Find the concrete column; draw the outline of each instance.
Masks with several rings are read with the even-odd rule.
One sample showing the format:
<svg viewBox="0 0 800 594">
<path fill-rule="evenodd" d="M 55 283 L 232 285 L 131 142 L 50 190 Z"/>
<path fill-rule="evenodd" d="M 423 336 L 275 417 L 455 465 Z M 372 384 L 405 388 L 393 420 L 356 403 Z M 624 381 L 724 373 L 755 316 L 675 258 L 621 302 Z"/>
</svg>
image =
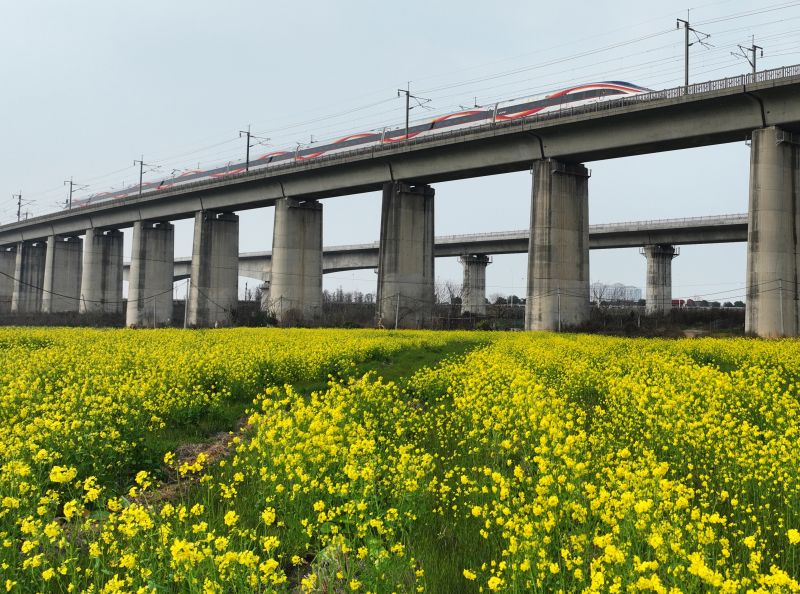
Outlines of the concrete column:
<svg viewBox="0 0 800 594">
<path fill-rule="evenodd" d="M 14 282 L 11 306 L 11 311 L 15 313 L 37 313 L 41 311 L 46 251 L 46 243 L 42 241 L 24 241 L 17 244 L 14 277 Z"/>
<path fill-rule="evenodd" d="M 132 253 L 129 277 L 128 299 L 126 313 L 126 325 L 130 327 L 149 327 L 166 325 L 170 323 L 173 313 L 174 227 L 170 222 L 135 222 L 133 229 Z"/>
<path fill-rule="evenodd" d="M 491 261 L 488 256 L 480 254 L 464 255 L 459 258 L 463 268 L 462 304 L 461 309 L 462 314 L 469 313 L 475 315 L 486 315 L 486 267 Z"/>
<path fill-rule="evenodd" d="M 87 230 L 84 242 L 84 255 L 81 282 L 80 306 L 79 311 L 83 313 L 119 313 L 123 311 L 122 292 L 123 270 L 123 233 L 118 230 L 105 230 L 91 228 Z"/>
<path fill-rule="evenodd" d="M 238 303 L 238 265 L 239 219 L 236 214 L 224 212 L 201 211 L 196 213 L 194 233 L 189 300 L 187 318 L 188 325 L 195 327 L 205 327 L 228 326 L 232 324 L 232 315 Z"/>
<path fill-rule="evenodd" d="M 747 269 L 747 290 L 745 330 L 762 337 L 797 336 L 800 329 L 798 310 L 798 239 L 800 232 L 800 209 L 797 204 L 800 191 L 800 149 L 798 136 L 773 127 L 756 130 L 752 133 L 750 175 Z"/>
<path fill-rule="evenodd" d="M 322 296 L 322 238 L 323 216 L 322 206 L 318 201 L 299 202 L 290 198 L 276 200 L 271 266 L 270 289 L 270 302 L 280 324 L 288 324 L 309 322 L 321 314 Z"/>
<path fill-rule="evenodd" d="M 48 239 L 44 273 L 42 304 L 42 312 L 47 313 L 79 312 L 81 278 L 82 274 L 83 241 L 80 237 L 51 235 Z"/>
<path fill-rule="evenodd" d="M 413 186 L 400 182 L 384 184 L 383 191 L 379 253 L 377 304 L 378 319 L 385 327 L 412 328 L 422 328 L 430 324 L 434 302 L 434 189 L 427 185 Z"/>
<path fill-rule="evenodd" d="M 553 330 L 581 324 L 589 319 L 589 255 L 588 170 L 581 164 L 564 163 L 549 159 L 534 162 L 528 269 L 528 281 L 525 325 L 527 330 Z"/>
<path fill-rule="evenodd" d="M 0 313 L 7 313 L 11 311 L 11 307 L 14 284 L 16 261 L 16 246 L 5 246 L 0 249 Z"/>
<path fill-rule="evenodd" d="M 647 265 L 646 304 L 646 314 L 651 315 L 664 315 L 670 312 L 672 306 L 671 277 L 671 260 L 679 254 L 678 249 L 668 244 L 656 244 L 643 247 L 640 252 L 646 257 Z"/>
</svg>

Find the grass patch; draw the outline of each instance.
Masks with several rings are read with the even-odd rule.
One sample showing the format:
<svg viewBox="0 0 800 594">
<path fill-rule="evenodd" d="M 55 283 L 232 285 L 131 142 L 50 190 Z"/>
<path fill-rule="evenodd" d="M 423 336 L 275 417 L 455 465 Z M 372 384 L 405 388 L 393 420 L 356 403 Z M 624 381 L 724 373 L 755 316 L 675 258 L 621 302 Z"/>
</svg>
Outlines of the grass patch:
<svg viewBox="0 0 800 594">
<path fill-rule="evenodd" d="M 459 592 L 478 592 L 480 585 L 466 581 L 463 576 L 464 568 L 478 569 L 487 558 L 492 558 L 492 554 L 497 550 L 498 544 L 495 540 L 475 539 L 475 527 L 466 527 L 462 518 L 443 517 L 439 514 L 430 513 L 429 508 L 422 511 L 418 519 L 412 526 L 408 536 L 409 545 L 409 554 L 421 561 L 426 577 L 426 593 L 431 594 L 451 594 L 454 590 L 454 585 L 458 584 Z"/>
<path fill-rule="evenodd" d="M 168 426 L 147 438 L 146 449 L 153 454 L 149 456 L 147 468 L 158 468 L 161 464 L 161 458 L 164 452 L 173 451 L 181 445 L 207 442 L 220 433 L 234 430 L 239 422 L 246 416 L 256 394 L 245 394 L 237 392 L 236 396 L 224 402 L 220 407 L 188 423 Z M 384 382 L 392 381 L 401 384 L 418 370 L 424 367 L 430 367 L 447 358 L 462 355 L 480 345 L 483 341 L 471 340 L 459 340 L 440 345 L 429 345 L 406 349 L 386 357 L 378 357 L 358 364 L 350 377 L 360 377 L 369 372 L 374 372 L 376 378 L 381 377 Z M 319 377 L 294 383 L 293 387 L 298 393 L 308 396 L 313 392 L 325 391 L 328 386 L 328 377 Z"/>
<path fill-rule="evenodd" d="M 429 345 L 413 348 L 408 348 L 389 356 L 374 359 L 360 363 L 350 375 L 352 377 L 360 377 L 369 372 L 375 372 L 375 379 L 380 378 L 385 382 L 391 381 L 401 385 L 419 369 L 434 366 L 441 361 L 447 358 L 462 355 L 481 345 L 482 341 L 458 340 L 442 345 Z M 305 395 L 326 390 L 328 385 L 327 379 L 318 378 L 313 380 L 294 383 L 293 388 L 299 393 Z"/>
<path fill-rule="evenodd" d="M 233 430 L 241 419 L 245 416 L 248 409 L 252 404 L 252 398 L 229 401 L 219 409 L 202 417 L 191 423 L 179 426 L 169 426 L 154 434 L 148 439 L 147 446 L 153 452 L 161 453 L 174 450 L 181 445 L 189 443 L 202 443 L 219 433 Z M 154 460 L 156 465 L 161 464 L 160 455 L 158 460 Z"/>
</svg>

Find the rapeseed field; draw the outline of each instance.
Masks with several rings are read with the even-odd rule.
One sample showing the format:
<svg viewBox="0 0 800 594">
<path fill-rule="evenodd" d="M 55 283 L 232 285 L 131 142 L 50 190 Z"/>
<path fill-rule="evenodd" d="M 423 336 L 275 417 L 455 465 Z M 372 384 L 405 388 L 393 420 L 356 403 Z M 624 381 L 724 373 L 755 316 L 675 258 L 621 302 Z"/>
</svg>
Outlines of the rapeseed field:
<svg viewBox="0 0 800 594">
<path fill-rule="evenodd" d="M 800 592 L 799 342 L 714 339 L 670 341 L 524 333 L 448 333 L 323 330 L 118 331 L 5 329 L 0 338 L 0 592 L 425 592 Z M 438 351 L 442 360 L 390 380 L 391 363 L 408 351 Z M 210 434 L 223 426 L 231 431 L 222 438 Z"/>
</svg>

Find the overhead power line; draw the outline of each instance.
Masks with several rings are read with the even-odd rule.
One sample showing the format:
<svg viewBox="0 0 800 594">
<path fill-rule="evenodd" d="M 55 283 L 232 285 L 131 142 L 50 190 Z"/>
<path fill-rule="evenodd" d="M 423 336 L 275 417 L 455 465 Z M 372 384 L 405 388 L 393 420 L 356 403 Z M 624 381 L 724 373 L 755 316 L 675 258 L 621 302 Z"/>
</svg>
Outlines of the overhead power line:
<svg viewBox="0 0 800 594">
<path fill-rule="evenodd" d="M 12 198 L 16 198 L 17 200 L 17 221 L 21 220 L 22 195 L 22 190 L 17 194 L 12 194 Z"/>
<path fill-rule="evenodd" d="M 691 27 L 689 20 L 689 11 L 687 11 L 687 20 L 677 19 L 677 28 L 680 29 L 682 24 L 685 31 L 685 62 L 684 85 L 688 92 L 689 80 L 689 51 L 691 46 L 698 43 L 707 48 L 710 46 L 704 41 L 709 38 L 710 34 L 701 32 Z M 694 42 L 690 42 L 690 33 L 694 33 L 696 39 Z"/>
<path fill-rule="evenodd" d="M 239 131 L 239 135 L 240 139 L 243 135 L 246 137 L 246 153 L 245 170 L 249 172 L 250 156 L 250 148 L 257 145 L 262 144 L 266 144 L 270 140 L 269 138 L 256 136 L 251 133 L 251 126 L 248 124 L 246 131 Z M 255 139 L 258 141 L 255 145 L 251 143 L 251 139 Z"/>
<path fill-rule="evenodd" d="M 139 178 L 138 195 L 141 199 L 142 191 L 144 167 L 154 167 L 153 171 L 159 169 L 160 167 L 156 165 L 148 164 L 144 163 L 142 154 L 141 160 L 133 160 L 134 166 L 139 165 Z"/>
<path fill-rule="evenodd" d="M 473 88 L 466 89 L 478 82 L 489 83 L 485 90 L 497 90 L 501 87 L 509 85 L 520 85 L 518 74 L 544 70 L 550 67 L 570 62 L 570 74 L 589 69 L 591 65 L 580 64 L 581 59 L 587 56 L 605 52 L 611 52 L 619 48 L 625 48 L 668 34 L 670 30 L 653 32 L 588 50 L 574 52 L 567 56 L 514 68 L 508 68 L 504 71 L 489 74 L 485 76 L 474 76 L 467 80 L 433 86 L 430 89 L 419 91 L 427 97 L 418 97 L 411 95 L 410 86 L 405 89 L 398 89 L 397 95 L 405 95 L 406 103 L 406 135 L 409 135 L 411 125 L 410 110 L 416 107 L 422 107 L 433 101 L 437 102 L 446 97 L 453 97 L 453 110 L 458 109 L 459 104 L 464 103 L 464 96 L 468 94 L 471 102 L 481 105 L 487 105 L 487 98 L 483 97 Z M 346 109 L 334 110 L 330 113 L 281 126 L 269 126 L 270 130 L 286 132 L 323 121 L 338 122 L 332 125 L 314 129 L 315 137 L 325 129 L 339 129 L 343 132 L 336 137 L 355 131 L 352 123 L 362 120 L 368 120 L 370 129 L 377 126 L 377 130 L 382 129 L 381 122 L 375 121 L 379 114 L 375 114 L 375 107 L 397 99 L 392 97 Z M 749 18 L 757 15 L 770 14 L 774 17 L 776 12 L 791 9 L 800 5 L 800 1 L 785 1 L 709 19 L 699 20 L 691 25 L 688 20 L 679 19 L 679 28 L 682 22 L 685 26 L 684 53 L 684 84 L 688 85 L 688 62 L 689 46 L 699 43 L 709 47 L 705 42 L 709 34 L 698 31 L 692 25 L 705 25 Z M 763 57 L 763 50 L 754 44 L 749 48 L 735 44 L 728 47 L 715 48 L 708 53 L 723 51 L 727 54 L 736 49 L 741 53 L 735 54 L 739 59 L 744 56 L 755 70 L 756 57 Z M 206 147 L 199 148 L 167 159 L 153 160 L 152 164 L 175 161 L 182 156 L 205 153 L 236 141 L 235 137 Z M 481 68 L 509 60 L 514 60 L 534 52 L 472 66 L 445 74 L 449 76 L 454 72 L 462 72 Z M 248 131 L 241 130 L 238 137 L 248 136 L 245 163 L 245 168 L 249 170 L 250 158 L 249 152 L 255 137 L 248 126 Z M 700 72 L 711 72 L 731 66 L 736 62 L 725 62 L 722 67 L 711 70 L 697 67 L 703 63 L 702 59 L 694 58 L 699 61 L 695 64 L 694 73 L 695 79 Z M 800 17 L 791 17 L 787 19 L 770 20 L 753 24 L 750 28 L 755 28 Z M 732 0 L 719 0 L 712 2 L 707 2 L 691 9 L 696 10 L 709 6 L 716 6 Z M 721 34 L 745 29 L 737 26 L 723 31 L 714 31 L 714 40 L 719 39 Z M 144 167 L 148 165 L 134 160 L 140 169 L 140 178 L 139 191 L 142 192 Z M 204 168 L 222 153 L 216 152 L 203 158 Z M 776 47 L 770 42 L 771 56 L 790 55 L 792 51 L 775 52 Z M 587 39 L 601 38 L 615 31 L 605 31 L 582 40 L 583 45 Z M 616 60 L 623 61 L 627 59 L 627 55 L 616 58 L 611 58 L 598 63 L 607 62 L 613 64 Z M 656 63 L 670 62 L 676 58 L 668 57 L 652 60 Z M 442 95 L 440 91 L 464 89 L 464 93 L 449 93 Z M 652 80 L 654 74 L 658 75 L 660 72 L 650 69 L 645 75 Z M 235 156 L 232 149 L 225 152 L 225 160 Z M 442 76 L 441 74 L 423 77 L 417 80 L 428 80 Z M 105 178 L 112 174 L 104 175 L 85 179 L 85 181 Z M 769 37 L 778 35 L 777 33 L 772 35 L 759 35 L 761 42 Z M 637 57 L 656 49 L 646 49 L 642 52 L 636 52 Z M 546 86 L 542 81 L 541 86 L 545 91 L 558 85 Z M 509 80 L 500 84 L 491 84 L 495 81 L 500 81 L 505 78 Z M 351 118 L 347 117 L 357 113 L 365 117 Z M 644 22 L 652 22 L 664 17 L 655 17 Z M 565 43 L 557 47 L 563 47 L 577 44 Z M 49 191 L 31 194 L 35 196 L 51 192 Z M 621 71 L 609 68 L 610 74 Z M 341 118 L 347 118 L 347 129 Z M 287 139 L 286 145 L 290 145 L 294 139 Z M 631 68 L 623 67 L 622 71 L 629 72 Z M 596 74 L 590 73 L 586 75 L 595 78 Z M 529 79 L 539 82 L 541 78 Z M 282 143 L 284 135 L 279 135 Z M 418 100 L 415 106 L 412 100 Z M 755 55 L 758 50 L 761 56 Z M 551 77 L 555 72 L 549 72 Z M 38 205 L 39 209 L 45 205 Z"/>
<path fill-rule="evenodd" d="M 763 48 L 754 43 L 754 38 L 753 36 L 750 48 L 740 45 L 736 45 L 739 49 L 739 53 L 731 52 L 731 55 L 738 57 L 744 57 L 752 67 L 752 73 L 755 74 L 757 70 L 757 51 L 760 51 L 761 58 L 763 55 Z"/>
<path fill-rule="evenodd" d="M 70 179 L 64 181 L 64 185 L 69 185 L 69 192 L 67 201 L 67 206 L 71 211 L 72 205 L 73 195 L 74 191 L 78 190 L 79 191 L 89 187 L 86 185 L 76 184 L 71 176 Z"/>
<path fill-rule="evenodd" d="M 533 70 L 541 69 L 550 66 L 560 64 L 580 58 L 627 46 L 633 44 L 670 33 L 673 30 L 664 30 L 653 33 L 625 41 L 594 49 L 585 51 L 561 58 L 551 60 L 537 64 L 530 65 L 499 73 L 460 82 L 422 90 L 421 92 L 428 94 L 440 90 L 461 87 L 489 80 L 494 80 Z"/>
<path fill-rule="evenodd" d="M 405 138 L 409 139 L 409 123 L 410 111 L 415 107 L 421 107 L 427 109 L 431 109 L 425 105 L 431 101 L 431 99 L 412 95 L 410 91 L 410 81 L 409 81 L 406 89 L 397 89 L 397 96 L 405 95 Z M 411 107 L 410 102 L 412 99 L 416 101 L 417 105 Z"/>
<path fill-rule="evenodd" d="M 797 6 L 800 6 L 800 2 L 786 2 L 764 7 L 758 9 L 736 13 L 723 17 L 705 20 L 700 22 L 699 25 L 704 25 L 727 21 L 776 11 Z"/>
</svg>

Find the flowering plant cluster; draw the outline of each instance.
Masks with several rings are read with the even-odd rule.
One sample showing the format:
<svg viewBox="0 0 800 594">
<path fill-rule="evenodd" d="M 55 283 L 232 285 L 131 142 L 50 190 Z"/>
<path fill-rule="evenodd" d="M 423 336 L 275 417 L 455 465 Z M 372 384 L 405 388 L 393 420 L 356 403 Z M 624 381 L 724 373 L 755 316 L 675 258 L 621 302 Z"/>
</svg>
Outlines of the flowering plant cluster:
<svg viewBox="0 0 800 594">
<path fill-rule="evenodd" d="M 0 366 L 0 592 L 349 592 L 800 592 L 800 427 L 800 343 L 792 341 L 712 340 L 663 341 L 535 334 L 240 330 L 203 333 L 0 330 L 0 343 L 9 355 Z M 153 436 L 165 427 L 194 420 L 242 394 L 254 399 L 245 424 L 229 436 L 222 453 L 157 451 Z M 472 343 L 472 350 L 393 382 L 355 372 L 358 363 L 421 347 L 441 347 L 453 342 Z M 292 385 L 329 375 L 328 387 L 310 394 Z"/>
</svg>

